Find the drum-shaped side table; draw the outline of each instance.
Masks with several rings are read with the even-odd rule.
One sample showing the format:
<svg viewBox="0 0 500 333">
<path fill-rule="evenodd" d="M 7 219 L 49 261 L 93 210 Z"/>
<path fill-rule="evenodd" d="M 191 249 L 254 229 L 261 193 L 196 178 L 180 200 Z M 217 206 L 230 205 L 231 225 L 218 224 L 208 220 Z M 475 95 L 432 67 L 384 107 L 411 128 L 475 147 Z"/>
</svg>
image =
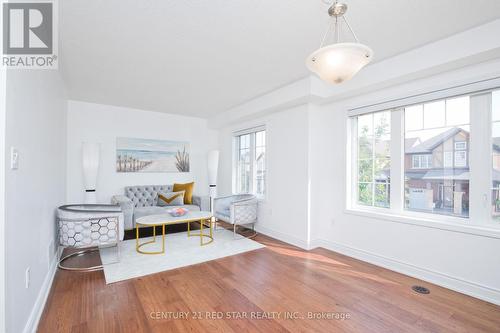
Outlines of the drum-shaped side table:
<svg viewBox="0 0 500 333">
<path fill-rule="evenodd" d="M 99 251 L 99 248 L 108 247 L 116 247 L 117 255 L 117 263 L 120 259 L 119 246 L 119 242 L 123 237 L 123 214 L 119 205 L 110 205 L 80 204 L 82 205 L 66 205 L 58 208 L 59 244 L 64 248 L 76 248 L 82 250 L 60 257 L 58 267 L 62 269 L 74 271 L 94 271 L 103 269 L 103 264 L 99 265 L 86 267 L 71 267 L 64 265 L 64 261 L 77 256 L 81 256 L 89 253 Z"/>
</svg>

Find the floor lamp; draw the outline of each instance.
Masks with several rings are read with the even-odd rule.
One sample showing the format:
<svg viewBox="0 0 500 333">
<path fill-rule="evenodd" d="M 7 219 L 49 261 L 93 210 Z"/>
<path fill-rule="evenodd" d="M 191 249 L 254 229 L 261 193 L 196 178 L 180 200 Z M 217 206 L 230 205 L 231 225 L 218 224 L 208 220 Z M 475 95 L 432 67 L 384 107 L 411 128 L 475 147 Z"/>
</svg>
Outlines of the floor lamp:
<svg viewBox="0 0 500 333">
<path fill-rule="evenodd" d="M 85 204 L 97 204 L 96 193 L 96 185 L 99 165 L 100 145 L 97 143 L 92 143 L 84 142 L 82 146 L 82 162 L 84 182 L 85 194 Z"/>
<path fill-rule="evenodd" d="M 216 186 L 217 182 L 218 164 L 219 160 L 219 150 L 213 150 L 208 153 L 208 182 L 209 188 L 210 206 L 210 210 L 213 214 L 213 200 L 217 195 L 217 190 Z"/>
</svg>

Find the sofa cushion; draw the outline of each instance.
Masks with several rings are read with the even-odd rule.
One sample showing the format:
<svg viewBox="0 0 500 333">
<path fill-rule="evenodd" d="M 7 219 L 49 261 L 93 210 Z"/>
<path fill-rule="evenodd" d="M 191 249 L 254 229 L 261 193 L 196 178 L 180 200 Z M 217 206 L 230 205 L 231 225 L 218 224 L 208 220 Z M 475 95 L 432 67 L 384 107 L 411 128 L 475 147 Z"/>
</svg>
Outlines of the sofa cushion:
<svg viewBox="0 0 500 333">
<path fill-rule="evenodd" d="M 196 205 L 182 205 L 180 206 L 169 206 L 167 210 L 169 209 L 180 208 L 184 208 L 189 210 L 190 211 L 200 211 L 200 207 Z"/>
<path fill-rule="evenodd" d="M 125 187 L 125 194 L 133 203 L 135 208 L 151 206 L 156 206 L 158 197 L 157 193 L 160 191 L 165 192 L 172 192 L 174 186 L 170 185 L 147 185 L 143 186 L 133 186 Z"/>
<path fill-rule="evenodd" d="M 155 206 L 151 206 L 149 207 L 139 207 L 134 210 L 134 221 L 141 217 L 152 215 L 165 214 L 167 209 L 171 209 L 170 208 Z"/>
<path fill-rule="evenodd" d="M 216 211 L 214 214 L 215 218 L 219 219 L 226 222 L 230 222 L 230 212 L 231 211 L 223 209 L 225 210 Z"/>
</svg>

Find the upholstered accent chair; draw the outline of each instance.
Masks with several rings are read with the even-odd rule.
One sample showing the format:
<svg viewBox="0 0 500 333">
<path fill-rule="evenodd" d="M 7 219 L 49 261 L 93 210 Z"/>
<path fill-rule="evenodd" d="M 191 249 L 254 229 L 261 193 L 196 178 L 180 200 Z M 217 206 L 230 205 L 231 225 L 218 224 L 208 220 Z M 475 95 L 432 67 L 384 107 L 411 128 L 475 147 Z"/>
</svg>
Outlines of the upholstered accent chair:
<svg viewBox="0 0 500 333">
<path fill-rule="evenodd" d="M 233 233 L 236 237 L 236 227 L 239 225 L 252 225 L 253 234 L 249 237 L 253 237 L 256 235 L 254 226 L 257 221 L 258 200 L 254 195 L 248 194 L 242 194 L 238 195 L 234 195 L 216 198 L 214 200 L 214 216 L 216 220 L 219 220 L 233 225 Z"/>
</svg>

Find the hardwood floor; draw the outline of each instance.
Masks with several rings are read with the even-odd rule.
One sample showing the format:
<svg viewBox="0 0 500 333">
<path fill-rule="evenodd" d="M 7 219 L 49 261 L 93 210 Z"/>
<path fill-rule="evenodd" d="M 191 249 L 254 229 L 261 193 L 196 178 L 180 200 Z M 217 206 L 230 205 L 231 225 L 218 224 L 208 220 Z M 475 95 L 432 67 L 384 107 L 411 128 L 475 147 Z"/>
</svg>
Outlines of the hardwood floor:
<svg viewBox="0 0 500 333">
<path fill-rule="evenodd" d="M 76 273 L 58 270 L 38 330 L 47 333 L 64 332 L 254 332 L 500 332 L 500 307 L 418 280 L 323 249 L 306 251 L 261 235 L 254 239 L 264 244 L 266 248 L 192 266 L 107 285 L 102 272 Z M 416 284 L 427 286 L 432 292 L 428 295 L 416 294 L 410 287 Z M 333 316 L 343 314 L 347 319 L 321 318 L 308 319 L 308 313 Z M 253 319 L 250 317 L 266 314 L 268 318 Z M 173 318 L 183 314 L 190 319 Z M 100 260 L 96 256 L 85 261 Z"/>
</svg>

